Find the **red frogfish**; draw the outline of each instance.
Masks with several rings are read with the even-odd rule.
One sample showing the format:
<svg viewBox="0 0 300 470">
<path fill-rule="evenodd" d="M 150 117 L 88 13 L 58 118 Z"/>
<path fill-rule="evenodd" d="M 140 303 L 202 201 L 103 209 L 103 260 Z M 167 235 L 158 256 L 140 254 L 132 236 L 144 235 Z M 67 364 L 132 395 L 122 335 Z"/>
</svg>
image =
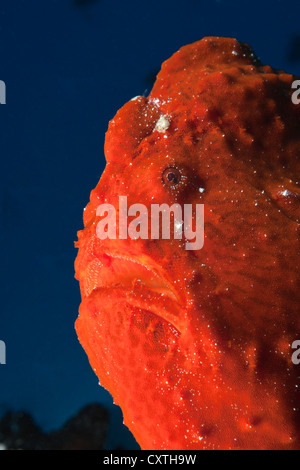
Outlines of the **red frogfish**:
<svg viewBox="0 0 300 470">
<path fill-rule="evenodd" d="M 78 254 L 75 264 L 76 278 L 80 283 L 82 300 L 75 326 L 78 337 L 99 380 L 122 410 L 125 424 L 131 431 L 142 449 L 169 450 L 300 449 L 300 366 L 294 363 L 292 343 L 300 338 L 299 230 L 300 208 L 300 106 L 292 101 L 294 76 L 262 64 L 250 47 L 230 38 L 208 37 L 182 48 L 163 64 L 150 95 L 136 97 L 123 106 L 109 124 L 105 142 L 106 168 L 84 211 L 84 229 L 78 232 Z M 138 203 L 145 205 L 204 204 L 204 243 L 201 249 L 187 250 L 183 240 L 175 237 L 98 237 L 97 228 L 102 216 L 96 209 L 104 203 L 116 207 L 116 223 L 120 215 L 119 196 L 127 197 L 128 206 Z"/>
</svg>

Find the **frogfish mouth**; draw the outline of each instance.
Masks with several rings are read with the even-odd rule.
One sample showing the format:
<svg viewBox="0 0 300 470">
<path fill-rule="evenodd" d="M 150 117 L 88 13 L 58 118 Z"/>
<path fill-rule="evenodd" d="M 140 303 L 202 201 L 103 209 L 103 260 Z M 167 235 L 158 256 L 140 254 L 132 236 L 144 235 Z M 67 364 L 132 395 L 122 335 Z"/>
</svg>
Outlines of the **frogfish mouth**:
<svg viewBox="0 0 300 470">
<path fill-rule="evenodd" d="M 132 432 L 142 449 L 227 449 L 300 449 L 300 421 L 299 404 L 300 366 L 292 362 L 293 342 L 300 339 L 299 229 L 300 211 L 299 163 L 300 159 L 300 106 L 292 102 L 294 76 L 262 64 L 250 47 L 233 39 L 209 37 L 182 48 L 163 64 L 150 95 L 136 97 L 123 106 L 109 124 L 105 142 L 106 168 L 84 211 L 84 229 L 78 232 L 78 255 L 75 263 L 76 277 L 80 283 L 82 301 L 75 327 L 78 337 L 99 380 L 122 410 L 125 424 Z M 150 210 L 151 205 L 204 205 L 204 246 L 197 250 L 187 250 L 183 239 L 145 236 L 125 237 L 117 237 L 98 237 L 99 206 L 110 203 L 115 209 L 115 222 L 120 220 L 119 196 L 127 198 L 128 208 L 140 203 Z M 134 219 L 128 215 L 127 224 Z"/>
</svg>

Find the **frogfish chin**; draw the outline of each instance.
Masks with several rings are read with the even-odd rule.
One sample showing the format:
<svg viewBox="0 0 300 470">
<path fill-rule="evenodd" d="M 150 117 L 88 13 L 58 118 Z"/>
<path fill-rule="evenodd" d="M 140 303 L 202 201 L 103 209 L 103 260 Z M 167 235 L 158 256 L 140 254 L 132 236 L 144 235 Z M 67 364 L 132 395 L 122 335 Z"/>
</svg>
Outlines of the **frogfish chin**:
<svg viewBox="0 0 300 470">
<path fill-rule="evenodd" d="M 84 211 L 84 229 L 78 232 L 78 254 L 75 264 L 76 278 L 80 283 L 82 301 L 75 327 L 78 337 L 99 380 L 122 410 L 125 424 L 132 432 L 142 449 L 161 450 L 300 449 L 299 365 L 294 363 L 292 345 L 300 336 L 299 230 L 300 210 L 299 164 L 300 160 L 300 106 L 292 100 L 294 76 L 262 64 L 250 47 L 234 39 L 209 37 L 182 48 L 163 64 L 150 95 L 136 97 L 123 106 L 109 124 L 105 142 L 106 168 Z M 114 208 L 114 224 L 121 220 L 120 197 L 126 198 L 129 224 L 137 213 L 135 204 L 164 207 L 204 204 L 204 243 L 200 250 L 187 250 L 183 239 L 163 236 L 151 237 L 145 227 L 133 237 L 124 236 L 124 224 L 116 228 L 115 237 L 99 236 L 99 228 L 109 211 L 107 204 Z"/>
</svg>

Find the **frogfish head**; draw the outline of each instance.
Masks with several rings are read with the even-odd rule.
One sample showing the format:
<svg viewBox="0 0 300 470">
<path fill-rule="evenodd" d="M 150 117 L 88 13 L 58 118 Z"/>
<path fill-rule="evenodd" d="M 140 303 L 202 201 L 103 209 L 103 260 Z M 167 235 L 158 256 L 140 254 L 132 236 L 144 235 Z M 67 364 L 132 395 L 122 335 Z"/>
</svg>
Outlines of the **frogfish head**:
<svg viewBox="0 0 300 470">
<path fill-rule="evenodd" d="M 300 108 L 291 99 L 294 76 L 262 65 L 250 47 L 233 39 L 209 37 L 181 49 L 163 64 L 152 91 L 148 97 L 137 97 L 125 104 L 110 123 L 105 140 L 106 168 L 84 212 L 84 229 L 78 233 L 78 254 L 75 265 L 76 277 L 80 282 L 82 301 L 76 327 L 79 339 L 99 380 L 123 411 L 124 421 L 143 449 L 298 449 L 300 433 L 298 370 L 292 359 L 292 342 L 300 338 L 299 309 L 300 301 L 299 268 L 299 206 Z"/>
</svg>

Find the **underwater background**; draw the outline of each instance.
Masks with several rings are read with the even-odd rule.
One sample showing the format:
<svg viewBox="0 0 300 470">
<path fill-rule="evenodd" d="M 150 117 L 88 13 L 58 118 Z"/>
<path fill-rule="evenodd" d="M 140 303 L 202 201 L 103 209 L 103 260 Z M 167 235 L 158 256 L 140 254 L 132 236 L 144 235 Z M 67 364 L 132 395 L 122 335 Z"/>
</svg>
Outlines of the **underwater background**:
<svg viewBox="0 0 300 470">
<path fill-rule="evenodd" d="M 105 165 L 103 146 L 108 123 L 123 104 L 136 95 L 148 95 L 162 62 L 182 46 L 208 36 L 229 36 L 250 44 L 263 63 L 300 76 L 300 2 L 284 0 L 154 0 L 150 2 L 110 0 L 0 0 L 0 79 L 6 83 L 6 105 L 0 105 L 1 180 L 0 191 L 1 282 L 0 339 L 6 343 L 6 364 L 0 365 L 0 419 L 8 412 L 26 411 L 46 434 L 57 430 L 87 405 L 99 404 L 109 411 L 110 423 L 104 445 L 106 449 L 138 449 L 136 442 L 122 422 L 121 410 L 114 405 L 108 392 L 101 388 L 77 339 L 74 328 L 80 302 L 79 284 L 74 278 L 74 268 L 76 231 L 82 228 L 82 214 L 92 188 L 96 186 Z"/>
</svg>

